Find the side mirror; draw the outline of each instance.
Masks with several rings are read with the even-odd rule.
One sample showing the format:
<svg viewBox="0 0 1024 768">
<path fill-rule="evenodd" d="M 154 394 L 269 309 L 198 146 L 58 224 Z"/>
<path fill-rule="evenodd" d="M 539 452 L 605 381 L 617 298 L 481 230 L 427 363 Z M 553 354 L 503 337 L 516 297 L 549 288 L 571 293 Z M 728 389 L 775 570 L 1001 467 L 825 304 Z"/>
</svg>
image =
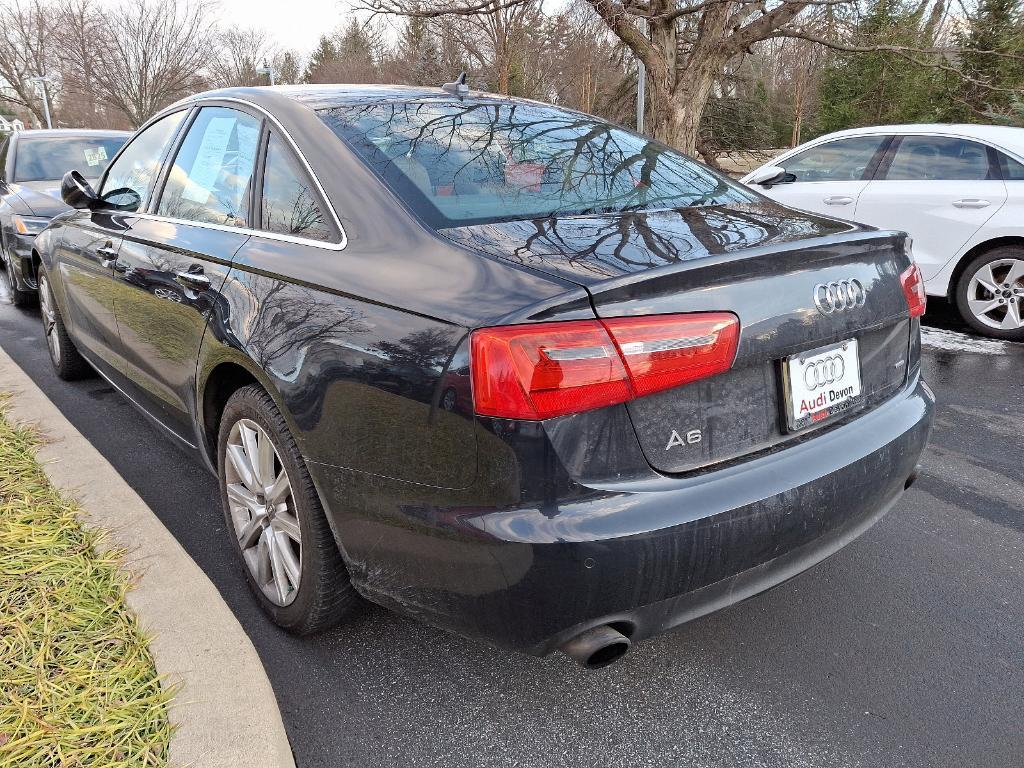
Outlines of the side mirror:
<svg viewBox="0 0 1024 768">
<path fill-rule="evenodd" d="M 769 188 L 774 184 L 782 183 L 793 180 L 783 167 L 775 165 L 770 165 L 761 168 L 754 172 L 746 182 L 751 185 L 761 185 Z"/>
<path fill-rule="evenodd" d="M 62 179 L 61 188 L 61 197 L 66 204 L 75 209 L 89 209 L 94 207 L 99 199 L 96 193 L 80 172 L 73 170 L 67 172 Z"/>
</svg>

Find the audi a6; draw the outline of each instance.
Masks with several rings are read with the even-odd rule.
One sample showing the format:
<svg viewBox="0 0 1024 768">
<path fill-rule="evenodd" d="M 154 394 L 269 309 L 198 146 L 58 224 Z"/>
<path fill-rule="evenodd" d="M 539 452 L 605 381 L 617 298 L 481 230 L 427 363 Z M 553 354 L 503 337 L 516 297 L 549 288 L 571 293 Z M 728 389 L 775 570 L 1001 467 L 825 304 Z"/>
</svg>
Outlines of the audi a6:
<svg viewBox="0 0 1024 768">
<path fill-rule="evenodd" d="M 64 177 L 64 198 L 75 211 L 57 218 L 34 242 L 46 343 L 57 375 L 70 380 L 95 369 L 218 476 L 224 517 L 253 594 L 276 624 L 301 635 L 337 624 L 362 597 L 448 630 L 540 656 L 559 649 L 590 668 L 612 663 L 636 641 L 772 587 L 823 560 L 878 521 L 910 484 L 930 427 L 933 399 L 921 377 L 918 325 L 926 300 L 907 236 L 784 208 L 662 145 L 591 116 L 523 100 L 472 92 L 457 82 L 440 88 L 321 86 L 221 90 L 192 97 L 158 114 L 130 140 L 93 188 L 79 172 Z"/>
<path fill-rule="evenodd" d="M 32 267 L 32 244 L 36 235 L 49 224 L 50 219 L 67 209 L 60 196 L 61 179 L 68 170 L 77 168 L 90 179 L 98 178 L 111 158 L 124 143 L 129 134 L 121 131 L 95 131 L 59 129 L 22 131 L 7 135 L 0 135 L 0 261 L 4 267 L 13 303 L 17 306 L 25 306 L 34 302 L 36 297 L 36 282 Z"/>
</svg>

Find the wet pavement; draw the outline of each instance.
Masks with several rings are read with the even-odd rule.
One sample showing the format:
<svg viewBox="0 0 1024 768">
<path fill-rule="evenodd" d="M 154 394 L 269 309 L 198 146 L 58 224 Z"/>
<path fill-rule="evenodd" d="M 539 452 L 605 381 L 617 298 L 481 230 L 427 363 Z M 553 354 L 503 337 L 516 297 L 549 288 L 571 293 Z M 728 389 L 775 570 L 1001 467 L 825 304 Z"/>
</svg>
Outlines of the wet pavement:
<svg viewBox="0 0 1024 768">
<path fill-rule="evenodd" d="M 1012 766 L 1024 764 L 1024 451 L 1024 345 L 982 340 L 968 332 L 944 302 L 931 301 L 924 339 L 924 371 L 938 398 L 937 421 L 919 481 L 882 523 L 822 565 L 766 594 L 640 644 L 619 664 L 588 674 L 563 657 L 536 659 L 486 647 L 368 606 L 348 625 L 316 638 L 294 639 L 267 623 L 250 597 L 223 527 L 214 478 L 174 447 L 101 379 L 65 384 L 51 372 L 36 310 L 16 310 L 0 288 L 0 344 L 133 486 L 211 578 L 256 644 L 274 686 L 299 766 L 688 766 L 914 766 Z"/>
</svg>

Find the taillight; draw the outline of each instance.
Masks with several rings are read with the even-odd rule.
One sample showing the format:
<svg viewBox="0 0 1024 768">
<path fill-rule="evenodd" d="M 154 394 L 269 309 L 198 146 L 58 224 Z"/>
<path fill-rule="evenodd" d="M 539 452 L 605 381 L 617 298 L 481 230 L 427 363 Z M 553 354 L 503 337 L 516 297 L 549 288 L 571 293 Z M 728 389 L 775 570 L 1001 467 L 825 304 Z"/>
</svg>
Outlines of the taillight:
<svg viewBox="0 0 1024 768">
<path fill-rule="evenodd" d="M 537 420 L 613 405 L 722 372 L 732 365 L 739 334 L 739 320 L 731 313 L 687 314 L 561 322 L 479 329 L 472 336 L 472 380 L 475 409 L 478 414 L 514 419 Z"/>
<path fill-rule="evenodd" d="M 927 300 L 923 277 L 917 264 L 913 263 L 908 269 L 901 273 L 900 278 L 910 312 L 910 317 L 918 317 L 925 313 Z"/>
</svg>

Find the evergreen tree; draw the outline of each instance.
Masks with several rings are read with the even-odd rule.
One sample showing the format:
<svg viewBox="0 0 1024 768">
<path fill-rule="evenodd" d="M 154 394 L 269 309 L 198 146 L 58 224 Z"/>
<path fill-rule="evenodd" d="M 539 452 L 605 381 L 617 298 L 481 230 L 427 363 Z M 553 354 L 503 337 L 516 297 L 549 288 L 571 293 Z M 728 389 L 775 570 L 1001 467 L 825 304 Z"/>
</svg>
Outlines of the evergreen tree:
<svg viewBox="0 0 1024 768">
<path fill-rule="evenodd" d="M 303 78 L 306 83 L 325 82 L 323 78 L 338 61 L 338 52 L 335 44 L 330 37 L 323 35 L 320 39 L 317 47 L 312 54 Z"/>
<path fill-rule="evenodd" d="M 1020 0 L 981 0 L 965 31 L 961 32 L 957 39 L 961 47 L 960 68 L 973 80 L 967 86 L 964 101 L 973 112 L 982 114 L 988 111 L 1002 112 L 1010 109 L 1015 99 L 1020 100 L 1024 95 L 1024 2 Z"/>
</svg>

